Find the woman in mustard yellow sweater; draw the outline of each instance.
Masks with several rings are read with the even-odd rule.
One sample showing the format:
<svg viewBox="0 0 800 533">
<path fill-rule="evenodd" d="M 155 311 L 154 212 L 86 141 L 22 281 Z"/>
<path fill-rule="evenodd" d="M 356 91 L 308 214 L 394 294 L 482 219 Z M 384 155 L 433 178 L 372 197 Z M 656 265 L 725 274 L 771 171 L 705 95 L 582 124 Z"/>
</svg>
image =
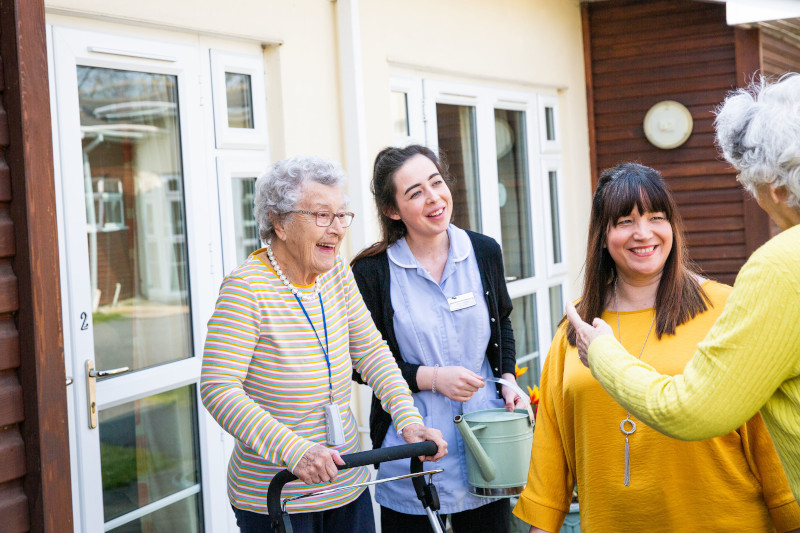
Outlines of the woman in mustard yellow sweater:
<svg viewBox="0 0 800 533">
<path fill-rule="evenodd" d="M 614 402 L 578 359 L 574 331 L 564 322 L 555 336 L 542 372 L 541 393 L 527 485 L 514 511 L 517 516 L 533 525 L 531 532 L 558 531 L 568 510 L 574 482 L 580 495 L 581 528 L 582 532 L 769 531 L 785 532 L 800 527 L 800 506 L 795 502 L 762 419 L 757 415 L 727 435 L 701 442 L 686 443 L 658 433 Z M 689 357 L 682 355 L 704 337 L 722 310 L 731 288 L 702 278 L 688 266 L 679 216 L 673 199 L 657 171 L 637 164 L 624 164 L 602 173 L 593 200 L 582 298 L 578 305 L 587 315 L 601 315 L 610 322 L 625 347 L 663 373 L 680 373 Z"/>
<path fill-rule="evenodd" d="M 663 433 L 687 440 L 703 439 L 726 433 L 760 411 L 773 439 L 796 499 L 800 500 L 800 76 L 794 73 L 771 85 L 762 80 L 747 90 L 740 90 L 730 95 L 719 109 L 716 121 L 717 139 L 725 157 L 740 173 L 738 178 L 755 196 L 759 204 L 783 230 L 755 252 L 740 271 L 733 290 L 719 319 L 698 347 L 687 350 L 693 356 L 681 375 L 666 376 L 632 356 L 613 338 L 613 328 L 598 318 L 590 326 L 569 306 L 568 315 L 577 332 L 581 355 L 603 387 L 626 409 Z M 586 321 L 598 315 L 582 315 Z"/>
</svg>

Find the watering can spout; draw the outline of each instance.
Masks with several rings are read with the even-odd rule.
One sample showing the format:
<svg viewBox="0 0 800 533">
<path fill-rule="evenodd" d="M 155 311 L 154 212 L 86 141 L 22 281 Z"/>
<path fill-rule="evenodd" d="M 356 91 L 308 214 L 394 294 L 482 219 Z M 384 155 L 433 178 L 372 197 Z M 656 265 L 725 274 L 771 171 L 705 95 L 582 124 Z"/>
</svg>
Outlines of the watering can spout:
<svg viewBox="0 0 800 533">
<path fill-rule="evenodd" d="M 480 430 L 485 428 L 485 425 L 477 425 L 471 428 L 464 420 L 462 415 L 458 415 L 454 417 L 454 422 L 467 446 L 475 459 L 481 472 L 482 477 L 487 481 L 492 481 L 495 477 L 496 473 L 495 464 L 489 457 L 475 436 L 473 430 Z"/>
</svg>

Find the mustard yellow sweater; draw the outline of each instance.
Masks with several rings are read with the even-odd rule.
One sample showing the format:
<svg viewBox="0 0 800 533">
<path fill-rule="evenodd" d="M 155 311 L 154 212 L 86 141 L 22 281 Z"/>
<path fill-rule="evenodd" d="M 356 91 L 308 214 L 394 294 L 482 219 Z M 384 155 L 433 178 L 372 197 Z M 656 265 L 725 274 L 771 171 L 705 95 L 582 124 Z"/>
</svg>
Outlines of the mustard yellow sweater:
<svg viewBox="0 0 800 533">
<path fill-rule="evenodd" d="M 567 343 L 563 324 L 553 341 L 542 371 L 541 392 L 527 485 L 514 511 L 522 520 L 548 531 L 558 531 L 568 509 L 574 481 L 579 491 L 582 532 L 643 532 L 732 531 L 783 532 L 800 527 L 800 506 L 795 502 L 763 420 L 757 415 L 729 434 L 700 442 L 686 442 L 663 435 L 634 417 L 638 429 L 629 437 L 631 477 L 629 486 L 624 486 L 624 437 L 619 428 L 627 413 L 604 390 L 578 358 L 576 349 Z M 708 281 L 703 286 L 714 306 L 676 329 L 675 335 L 665 335 L 660 339 L 651 332 L 641 358 L 662 372 L 673 374 L 681 372 L 698 342 L 705 336 L 721 312 L 731 287 Z M 639 355 L 654 315 L 654 309 L 620 313 L 620 329 L 624 346 Z M 616 314 L 606 311 L 602 317 L 617 331 Z"/>
<path fill-rule="evenodd" d="M 685 440 L 699 440 L 727 433 L 759 411 L 771 435 L 796 499 L 800 501 L 800 224 L 777 235 L 756 251 L 741 270 L 723 312 L 697 350 L 681 375 L 669 376 L 660 374 L 650 366 L 629 355 L 612 336 L 600 336 L 590 346 L 588 356 L 593 374 L 616 400 L 649 425 L 668 435 Z"/>
</svg>

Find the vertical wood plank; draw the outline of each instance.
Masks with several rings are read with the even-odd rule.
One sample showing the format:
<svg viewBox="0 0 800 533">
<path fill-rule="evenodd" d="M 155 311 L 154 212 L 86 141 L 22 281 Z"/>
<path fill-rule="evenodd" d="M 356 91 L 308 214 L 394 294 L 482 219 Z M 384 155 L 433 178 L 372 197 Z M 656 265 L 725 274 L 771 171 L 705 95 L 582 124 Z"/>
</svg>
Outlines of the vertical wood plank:
<svg viewBox="0 0 800 533">
<path fill-rule="evenodd" d="M 0 0 L 0 49 L 4 78 L 3 104 L 8 118 L 8 145 L 5 156 L 11 179 L 10 213 L 15 233 L 15 252 L 13 266 L 19 284 L 19 309 L 15 317 L 19 333 L 20 364 L 18 373 L 23 393 L 24 421 L 19 425 L 25 446 L 25 474 L 23 488 L 28 500 L 31 531 L 72 531 L 72 512 L 65 373 L 62 335 L 57 235 L 45 25 L 43 0 Z"/>
</svg>

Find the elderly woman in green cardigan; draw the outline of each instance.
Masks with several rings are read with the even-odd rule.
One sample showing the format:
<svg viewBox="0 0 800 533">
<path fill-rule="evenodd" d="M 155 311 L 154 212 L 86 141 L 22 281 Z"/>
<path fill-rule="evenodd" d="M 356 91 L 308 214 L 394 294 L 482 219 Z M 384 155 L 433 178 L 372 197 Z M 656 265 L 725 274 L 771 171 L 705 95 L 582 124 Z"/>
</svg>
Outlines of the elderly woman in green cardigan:
<svg viewBox="0 0 800 533">
<path fill-rule="evenodd" d="M 615 339 L 611 326 L 598 318 L 578 315 L 573 306 L 567 306 L 567 316 L 577 331 L 580 358 L 615 400 L 650 426 L 670 436 L 686 440 L 706 439 L 728 433 L 759 411 L 771 435 L 796 499 L 800 501 L 800 75 L 790 74 L 773 83 L 761 80 L 728 96 L 719 109 L 716 122 L 717 141 L 725 157 L 739 172 L 738 178 L 782 231 L 753 253 L 739 273 L 724 310 L 680 376 L 663 376 L 625 351 Z"/>
</svg>

